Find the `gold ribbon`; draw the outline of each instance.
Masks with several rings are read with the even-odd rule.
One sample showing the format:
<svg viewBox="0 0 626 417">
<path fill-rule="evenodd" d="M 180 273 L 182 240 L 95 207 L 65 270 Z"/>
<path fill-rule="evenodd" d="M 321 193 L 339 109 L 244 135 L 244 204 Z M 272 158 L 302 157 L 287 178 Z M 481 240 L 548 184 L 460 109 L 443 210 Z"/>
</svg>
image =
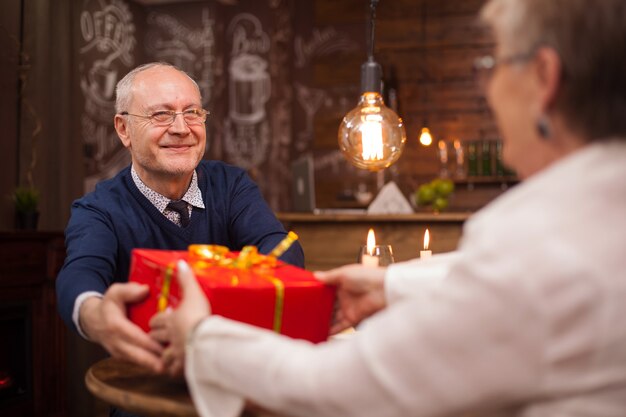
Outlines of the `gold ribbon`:
<svg viewBox="0 0 626 417">
<path fill-rule="evenodd" d="M 171 277 L 172 279 L 174 269 L 173 264 L 169 264 L 165 271 L 163 283 L 161 288 L 161 292 L 158 299 L 158 311 L 161 312 L 167 308 L 170 290 L 171 282 Z"/>
<path fill-rule="evenodd" d="M 276 293 L 274 310 L 273 329 L 276 333 L 280 333 L 282 326 L 282 319 L 284 308 L 284 290 L 285 292 L 284 284 L 281 280 L 275 277 L 271 276 L 263 276 L 263 278 L 267 279 L 274 285 Z"/>
<path fill-rule="evenodd" d="M 227 256 L 229 253 L 228 248 L 216 245 L 191 245 L 189 248 L 189 259 L 194 270 L 198 270 L 207 269 L 213 266 L 219 266 L 236 270 L 249 271 L 257 272 L 258 277 L 269 281 L 275 287 L 275 301 L 273 323 L 272 329 L 279 334 L 282 327 L 282 318 L 284 307 L 284 283 L 278 278 L 268 275 L 270 269 L 276 265 L 276 259 L 272 257 L 259 254 L 256 246 L 245 246 L 236 258 Z M 236 286 L 240 281 L 238 276 L 235 272 L 231 280 L 231 285 Z"/>
<path fill-rule="evenodd" d="M 276 333 L 280 333 L 282 326 L 282 319 L 284 308 L 284 300 L 285 288 L 284 284 L 279 278 L 269 275 L 270 269 L 276 267 L 276 259 L 282 255 L 299 237 L 293 232 L 289 232 L 287 236 L 266 256 L 258 253 L 256 246 L 245 246 L 236 258 L 228 255 L 231 253 L 227 247 L 218 245 L 189 245 L 188 250 L 188 258 L 193 270 L 201 270 L 216 266 L 244 270 L 253 270 L 258 273 L 258 276 L 271 282 L 275 289 L 275 302 L 273 324 L 273 329 Z M 163 283 L 158 301 L 158 312 L 164 311 L 167 307 L 173 273 L 175 265 L 169 264 L 165 271 Z M 239 279 L 235 273 L 231 285 L 238 285 Z"/>
<path fill-rule="evenodd" d="M 269 256 L 276 258 L 279 258 L 298 238 L 297 234 L 291 231 L 290 231 L 286 237 L 270 252 Z"/>
</svg>

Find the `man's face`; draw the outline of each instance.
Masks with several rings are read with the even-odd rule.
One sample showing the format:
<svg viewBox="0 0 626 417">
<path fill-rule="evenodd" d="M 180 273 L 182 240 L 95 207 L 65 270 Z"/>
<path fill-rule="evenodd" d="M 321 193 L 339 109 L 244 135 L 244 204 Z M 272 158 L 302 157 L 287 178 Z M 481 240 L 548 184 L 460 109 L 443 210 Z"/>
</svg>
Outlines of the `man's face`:
<svg viewBox="0 0 626 417">
<path fill-rule="evenodd" d="M 159 189 L 155 184 L 190 177 L 204 154 L 206 143 L 206 129 L 204 124 L 196 125 L 188 125 L 180 113 L 170 126 L 157 126 L 146 118 L 131 116 L 116 116 L 116 128 L 123 143 L 130 151 L 134 168 L 144 183 L 154 189 Z M 171 67 L 162 67 L 158 66 L 144 71 L 136 75 L 133 84 L 131 102 L 129 108 L 124 110 L 131 114 L 147 116 L 162 110 L 180 112 L 192 109 L 202 109 L 200 94 L 194 83 L 184 74 Z"/>
</svg>

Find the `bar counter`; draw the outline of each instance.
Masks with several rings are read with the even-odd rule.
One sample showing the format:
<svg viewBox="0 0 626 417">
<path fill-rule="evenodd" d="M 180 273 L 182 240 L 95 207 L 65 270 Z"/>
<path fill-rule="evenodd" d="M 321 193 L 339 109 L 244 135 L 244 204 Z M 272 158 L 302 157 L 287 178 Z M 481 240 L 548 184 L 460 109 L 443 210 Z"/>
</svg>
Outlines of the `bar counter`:
<svg viewBox="0 0 626 417">
<path fill-rule="evenodd" d="M 455 250 L 461 235 L 463 223 L 471 216 L 470 212 L 421 213 L 385 215 L 371 215 L 364 213 L 337 212 L 317 213 L 277 213 L 278 218 L 288 230 L 293 230 L 298 236 L 305 253 L 306 268 L 310 270 L 325 270 L 355 262 L 361 245 L 365 244 L 369 227 L 374 229 L 377 244 L 391 244 L 396 262 L 408 260 L 419 256 L 419 252 L 423 247 L 424 232 L 428 227 L 431 238 L 430 248 L 435 254 Z"/>
</svg>

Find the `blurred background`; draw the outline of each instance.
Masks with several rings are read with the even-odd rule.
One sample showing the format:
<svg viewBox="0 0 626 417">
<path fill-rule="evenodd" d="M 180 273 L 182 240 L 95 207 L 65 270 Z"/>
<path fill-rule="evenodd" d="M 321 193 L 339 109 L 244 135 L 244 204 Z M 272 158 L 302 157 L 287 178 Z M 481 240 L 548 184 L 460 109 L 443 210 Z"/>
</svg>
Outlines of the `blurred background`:
<svg viewBox="0 0 626 417">
<path fill-rule="evenodd" d="M 209 111 L 207 159 L 220 159 L 247 169 L 262 189 L 267 200 L 276 211 L 291 211 L 291 163 L 304 155 L 313 155 L 317 208 L 363 207 L 369 199 L 355 197 L 360 193 L 377 193 L 377 175 L 351 167 L 337 148 L 337 130 L 343 116 L 356 105 L 360 92 L 360 66 L 366 58 L 367 1 L 223 0 L 202 1 L 160 0 L 17 0 L 0 4 L 0 68 L 3 165 L 0 177 L 0 196 L 9 196 L 19 185 L 39 190 L 39 229 L 60 229 L 66 225 L 71 201 L 130 162 L 113 129 L 115 85 L 128 70 L 142 63 L 158 60 L 176 63 L 198 81 Z M 517 179 L 498 165 L 499 140 L 493 121 L 474 79 L 472 64 L 476 57 L 490 52 L 491 39 L 477 27 L 475 17 L 483 0 L 382 0 L 377 9 L 375 58 L 383 66 L 384 98 L 404 121 L 408 138 L 401 160 L 384 172 L 384 182 L 394 180 L 409 200 L 420 185 L 439 177 L 450 177 L 457 186 L 446 210 L 462 211 L 478 209 Z M 14 228 L 14 207 L 9 198 L 0 201 L 0 229 Z M 434 141 L 429 147 L 419 143 L 420 131 L 427 125 Z"/>
<path fill-rule="evenodd" d="M 380 243 L 393 244 L 397 261 L 416 256 L 425 228 L 430 227 L 435 253 L 455 249 L 466 217 L 516 183 L 518 178 L 501 163 L 501 142 L 471 67 L 476 57 L 490 53 L 493 40 L 476 25 L 476 14 L 484 0 L 381 0 L 377 8 L 375 58 L 383 67 L 383 98 L 403 119 L 407 136 L 403 154 L 395 164 L 378 174 L 353 168 L 338 150 L 337 135 L 342 116 L 356 106 L 360 93 L 360 65 L 365 61 L 369 12 L 367 0 L 14 0 L 0 2 L 0 110 L 2 162 L 0 172 L 0 336 L 0 415 L 79 416 L 107 415 L 108 407 L 88 394 L 82 382 L 88 365 L 104 355 L 99 348 L 66 331 L 56 314 L 54 280 L 64 258 L 63 230 L 69 217 L 71 202 L 92 189 L 98 181 L 112 176 L 131 161 L 113 130 L 115 84 L 131 69 L 145 62 L 165 61 L 178 65 L 197 80 L 210 116 L 207 123 L 208 143 L 205 158 L 222 160 L 248 170 L 281 220 L 300 234 L 309 268 L 326 268 L 353 261 L 369 227 L 375 227 Z M 393 181 L 417 214 L 401 216 L 294 215 L 298 200 L 293 193 L 293 163 L 305 157 L 311 162 L 314 206 L 309 199 L 304 209 L 365 210 L 384 184 Z M 420 142 L 421 131 L 427 127 L 433 140 L 428 146 Z"/>
</svg>

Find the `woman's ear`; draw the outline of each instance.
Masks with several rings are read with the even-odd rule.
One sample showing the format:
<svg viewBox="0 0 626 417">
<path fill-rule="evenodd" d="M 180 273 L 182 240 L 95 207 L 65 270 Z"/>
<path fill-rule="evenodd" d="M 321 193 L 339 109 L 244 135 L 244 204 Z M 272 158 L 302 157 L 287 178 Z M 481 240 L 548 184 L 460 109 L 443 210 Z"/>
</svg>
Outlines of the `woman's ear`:
<svg viewBox="0 0 626 417">
<path fill-rule="evenodd" d="M 561 59 L 557 52 L 552 48 L 548 47 L 540 47 L 537 51 L 535 57 L 535 68 L 540 94 L 539 96 L 541 113 L 545 114 L 549 113 L 556 99 L 558 91 L 561 85 L 561 80 L 562 66 Z"/>
<path fill-rule="evenodd" d="M 122 115 L 116 114 L 114 117 L 114 123 L 115 129 L 124 147 L 130 148 L 131 144 L 129 128 L 128 119 Z"/>
</svg>

